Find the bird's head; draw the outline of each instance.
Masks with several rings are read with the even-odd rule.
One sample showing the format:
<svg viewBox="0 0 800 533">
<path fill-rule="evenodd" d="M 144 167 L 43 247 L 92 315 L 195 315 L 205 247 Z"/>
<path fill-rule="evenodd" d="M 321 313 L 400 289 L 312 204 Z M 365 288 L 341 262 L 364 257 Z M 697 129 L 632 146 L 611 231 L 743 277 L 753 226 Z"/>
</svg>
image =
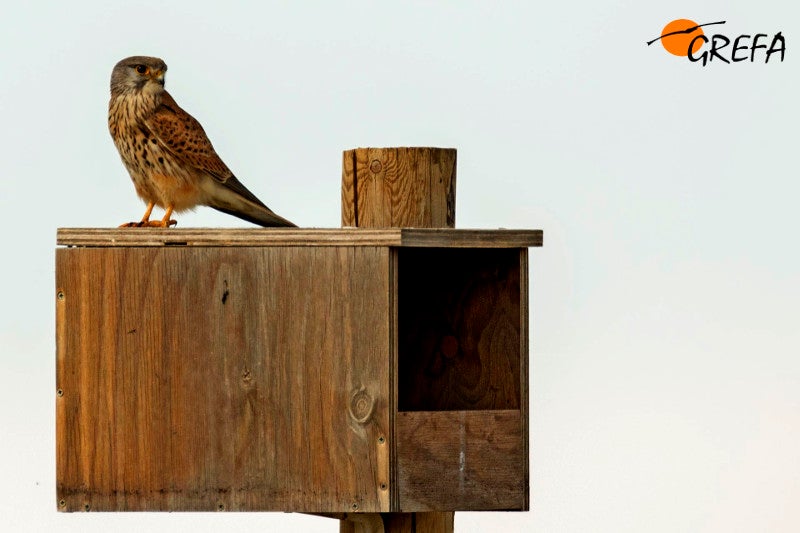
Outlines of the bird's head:
<svg viewBox="0 0 800 533">
<path fill-rule="evenodd" d="M 129 93 L 139 93 L 144 92 L 159 93 L 164 90 L 164 77 L 168 67 L 160 58 L 141 56 L 133 56 L 119 61 L 115 66 L 112 72 L 110 86 L 112 95 L 117 95 Z"/>
</svg>

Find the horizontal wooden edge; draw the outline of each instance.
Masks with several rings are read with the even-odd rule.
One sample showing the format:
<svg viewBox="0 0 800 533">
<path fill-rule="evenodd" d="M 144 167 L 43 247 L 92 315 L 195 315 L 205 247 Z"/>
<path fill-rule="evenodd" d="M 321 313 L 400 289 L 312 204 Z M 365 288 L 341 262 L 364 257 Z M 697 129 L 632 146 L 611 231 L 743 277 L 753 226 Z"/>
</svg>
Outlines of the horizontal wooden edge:
<svg viewBox="0 0 800 533">
<path fill-rule="evenodd" d="M 138 247 L 161 246 L 251 247 L 298 246 L 376 246 L 401 247 L 522 248 L 543 246 L 543 230 L 513 229 L 389 228 L 250 228 L 246 229 L 212 228 L 165 229 L 159 228 L 58 228 L 56 241 L 57 245 L 77 247 Z"/>
</svg>

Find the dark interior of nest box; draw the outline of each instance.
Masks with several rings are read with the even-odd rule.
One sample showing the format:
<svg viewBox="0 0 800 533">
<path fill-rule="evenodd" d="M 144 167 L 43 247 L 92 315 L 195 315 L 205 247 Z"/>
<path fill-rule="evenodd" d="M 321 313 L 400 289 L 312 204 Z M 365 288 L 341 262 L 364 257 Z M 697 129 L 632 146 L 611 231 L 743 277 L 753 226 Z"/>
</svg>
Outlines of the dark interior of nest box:
<svg viewBox="0 0 800 533">
<path fill-rule="evenodd" d="M 520 409 L 521 326 L 520 249 L 398 248 L 398 410 L 403 411 L 428 411 Z"/>
</svg>

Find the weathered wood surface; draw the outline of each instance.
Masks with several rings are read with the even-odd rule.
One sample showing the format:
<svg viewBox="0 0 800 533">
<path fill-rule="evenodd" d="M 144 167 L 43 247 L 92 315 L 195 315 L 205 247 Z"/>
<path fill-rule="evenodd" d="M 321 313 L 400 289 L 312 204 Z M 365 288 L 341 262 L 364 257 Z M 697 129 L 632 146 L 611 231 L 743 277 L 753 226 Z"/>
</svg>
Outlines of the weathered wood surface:
<svg viewBox="0 0 800 533">
<path fill-rule="evenodd" d="M 521 293 L 520 271 L 521 267 L 520 250 L 402 248 L 398 250 L 398 291 L 400 295 L 398 315 L 399 359 L 398 410 L 406 411 L 497 409 L 519 409 L 521 404 L 521 361 L 527 358 L 527 352 L 522 352 L 520 342 L 523 324 L 527 322 L 526 302 Z"/>
<path fill-rule="evenodd" d="M 511 248 L 542 246 L 543 230 L 511 229 L 469 229 L 413 228 L 278 229 L 254 228 L 250 229 L 168 228 L 59 228 L 57 232 L 57 244 L 66 246 L 107 247 L 137 246 L 244 246 L 248 247 L 269 246 L 357 246 Z"/>
<path fill-rule="evenodd" d="M 389 249 L 372 247 L 316 248 L 168 248 L 78 248 L 57 250 L 57 488 L 60 510 L 164 510 L 389 511 Z"/>
<path fill-rule="evenodd" d="M 342 225 L 364 227 L 455 227 L 456 149 L 421 147 L 403 148 L 359 148 L 343 152 L 342 183 Z"/>
<path fill-rule="evenodd" d="M 60 510 L 272 510 L 307 512 L 340 518 L 342 532 L 453 533 L 453 510 L 528 509 L 528 308 L 527 247 L 543 245 L 541 230 L 455 230 L 455 151 L 432 149 L 359 149 L 343 154 L 342 217 L 345 229 L 59 229 L 57 256 L 57 486 Z"/>
<path fill-rule="evenodd" d="M 455 509 L 494 510 L 525 509 L 526 479 L 520 473 L 528 469 L 523 465 L 526 455 L 523 449 L 522 426 L 519 410 L 498 410 L 494 411 L 453 411 L 399 412 L 395 420 L 397 439 L 399 501 L 400 511 L 431 511 Z"/>
</svg>

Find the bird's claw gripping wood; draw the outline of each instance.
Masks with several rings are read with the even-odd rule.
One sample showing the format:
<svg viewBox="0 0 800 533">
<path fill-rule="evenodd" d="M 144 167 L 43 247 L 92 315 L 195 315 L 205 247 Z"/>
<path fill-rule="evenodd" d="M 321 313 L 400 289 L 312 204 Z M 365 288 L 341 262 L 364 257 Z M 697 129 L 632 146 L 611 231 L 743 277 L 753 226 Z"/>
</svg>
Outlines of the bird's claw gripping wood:
<svg viewBox="0 0 800 533">
<path fill-rule="evenodd" d="M 173 207 L 169 205 L 166 211 L 164 217 L 160 220 L 151 221 L 150 218 L 152 211 L 155 205 L 154 202 L 149 202 L 145 214 L 140 222 L 131 222 L 125 223 L 119 226 L 120 228 L 127 227 L 154 227 L 167 228 L 176 225 L 177 221 L 170 218 L 173 211 Z"/>
<path fill-rule="evenodd" d="M 151 220 L 136 222 L 131 222 L 125 223 L 119 226 L 120 228 L 131 227 L 154 227 L 165 228 L 177 225 L 177 221 L 173 219 L 167 221 L 163 220 Z"/>
</svg>

